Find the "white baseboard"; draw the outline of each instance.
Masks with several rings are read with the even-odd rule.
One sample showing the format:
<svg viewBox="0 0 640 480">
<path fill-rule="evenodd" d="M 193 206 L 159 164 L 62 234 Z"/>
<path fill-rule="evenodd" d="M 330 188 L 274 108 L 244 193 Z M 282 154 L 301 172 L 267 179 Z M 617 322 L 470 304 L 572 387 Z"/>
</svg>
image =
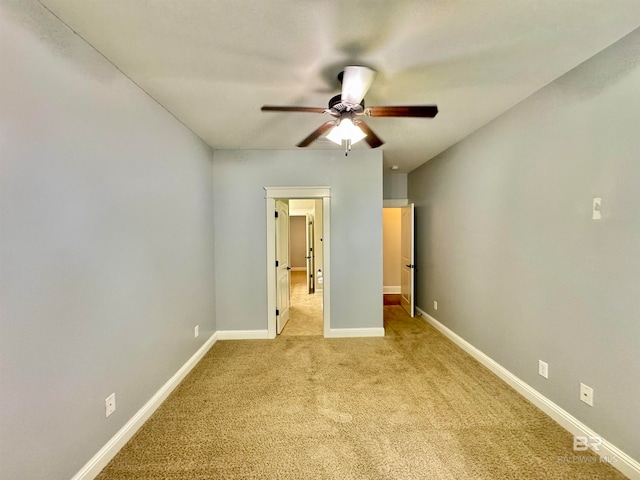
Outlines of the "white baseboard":
<svg viewBox="0 0 640 480">
<path fill-rule="evenodd" d="M 574 435 L 597 437 L 601 436 L 529 385 L 488 356 L 421 309 L 416 307 L 417 314 L 479 362 L 490 370 L 560 425 Z M 609 463 L 615 468 L 631 479 L 640 479 L 640 463 L 603 438 L 599 451 L 594 452 L 604 458 L 617 459 L 617 461 Z"/>
<path fill-rule="evenodd" d="M 291 267 L 291 271 L 306 271 L 306 267 Z"/>
<path fill-rule="evenodd" d="M 325 338 L 341 338 L 364 337 L 384 337 L 385 332 L 383 327 L 376 327 L 374 328 L 354 328 L 334 329 L 330 329 L 327 336 L 325 333 Z"/>
<path fill-rule="evenodd" d="M 384 286 L 383 289 L 383 293 L 386 294 L 400 294 L 401 292 L 401 286 Z"/>
<path fill-rule="evenodd" d="M 235 340 L 258 339 L 268 339 L 268 330 L 264 329 L 265 330 L 220 330 L 216 332 L 218 340 Z"/>
<path fill-rule="evenodd" d="M 154 412 L 215 343 L 218 338 L 217 331 L 194 354 L 152 397 L 93 457 L 71 480 L 93 480 L 100 472 Z"/>
</svg>

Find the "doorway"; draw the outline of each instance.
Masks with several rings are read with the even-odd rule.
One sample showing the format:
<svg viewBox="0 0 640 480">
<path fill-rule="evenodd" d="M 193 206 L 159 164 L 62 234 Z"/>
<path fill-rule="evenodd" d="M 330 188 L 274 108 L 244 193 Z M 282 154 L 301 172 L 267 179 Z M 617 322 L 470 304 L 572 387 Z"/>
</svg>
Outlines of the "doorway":
<svg viewBox="0 0 640 480">
<path fill-rule="evenodd" d="M 328 336 L 330 329 L 330 187 L 265 187 L 267 212 L 267 253 L 268 337 L 273 338 L 280 334 L 289 335 L 321 335 Z M 304 268 L 300 258 L 290 258 L 293 250 L 298 257 L 301 245 L 294 245 L 304 237 Z M 302 223 L 303 233 L 291 231 L 292 219 L 294 225 Z M 295 217 L 304 217 L 303 222 Z"/>
<path fill-rule="evenodd" d="M 285 336 L 323 336 L 323 264 L 322 257 L 322 199 L 288 199 L 289 213 L 289 262 L 291 267 L 290 274 L 288 321 L 282 330 L 278 329 L 278 334 Z M 277 205 L 282 200 L 275 200 Z"/>
<path fill-rule="evenodd" d="M 415 280 L 414 241 L 414 204 L 396 208 L 392 207 L 383 208 L 383 289 L 385 305 L 402 305 L 403 308 L 412 318 L 415 314 L 415 305 L 414 284 Z"/>
<path fill-rule="evenodd" d="M 383 210 L 383 285 L 384 305 L 401 305 L 401 208 L 391 208 L 385 207 Z"/>
</svg>

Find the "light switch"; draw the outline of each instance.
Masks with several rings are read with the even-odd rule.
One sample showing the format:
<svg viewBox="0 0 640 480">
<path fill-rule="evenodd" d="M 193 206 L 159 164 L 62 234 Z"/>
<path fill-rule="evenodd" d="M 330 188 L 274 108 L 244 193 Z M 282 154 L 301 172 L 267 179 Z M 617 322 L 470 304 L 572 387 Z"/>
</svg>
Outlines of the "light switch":
<svg viewBox="0 0 640 480">
<path fill-rule="evenodd" d="M 601 213 L 601 207 L 602 199 L 598 197 L 597 197 L 593 199 L 592 219 L 597 220 L 598 220 L 602 218 Z"/>
</svg>

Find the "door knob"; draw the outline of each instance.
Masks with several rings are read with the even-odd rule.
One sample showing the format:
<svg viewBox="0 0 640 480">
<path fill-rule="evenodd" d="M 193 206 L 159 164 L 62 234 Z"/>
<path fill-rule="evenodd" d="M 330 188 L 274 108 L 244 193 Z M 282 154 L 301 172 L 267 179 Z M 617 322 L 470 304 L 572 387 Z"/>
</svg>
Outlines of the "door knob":
<svg viewBox="0 0 640 480">
<path fill-rule="evenodd" d="M 291 270 L 291 267 L 289 266 L 286 267 L 287 270 Z"/>
<path fill-rule="evenodd" d="M 405 264 L 405 267 L 410 268 L 415 268 L 415 266 L 411 264 L 407 264 L 406 266 Z"/>
</svg>

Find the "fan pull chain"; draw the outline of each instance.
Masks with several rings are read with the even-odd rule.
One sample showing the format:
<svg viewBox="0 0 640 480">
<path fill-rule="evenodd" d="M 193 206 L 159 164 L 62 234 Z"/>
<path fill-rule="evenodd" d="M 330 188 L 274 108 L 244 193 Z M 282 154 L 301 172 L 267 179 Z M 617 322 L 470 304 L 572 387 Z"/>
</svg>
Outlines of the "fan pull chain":
<svg viewBox="0 0 640 480">
<path fill-rule="evenodd" d="M 345 156 L 348 156 L 349 152 L 351 151 L 352 145 L 351 139 L 346 139 L 345 141 L 344 139 L 345 151 Z"/>
</svg>

